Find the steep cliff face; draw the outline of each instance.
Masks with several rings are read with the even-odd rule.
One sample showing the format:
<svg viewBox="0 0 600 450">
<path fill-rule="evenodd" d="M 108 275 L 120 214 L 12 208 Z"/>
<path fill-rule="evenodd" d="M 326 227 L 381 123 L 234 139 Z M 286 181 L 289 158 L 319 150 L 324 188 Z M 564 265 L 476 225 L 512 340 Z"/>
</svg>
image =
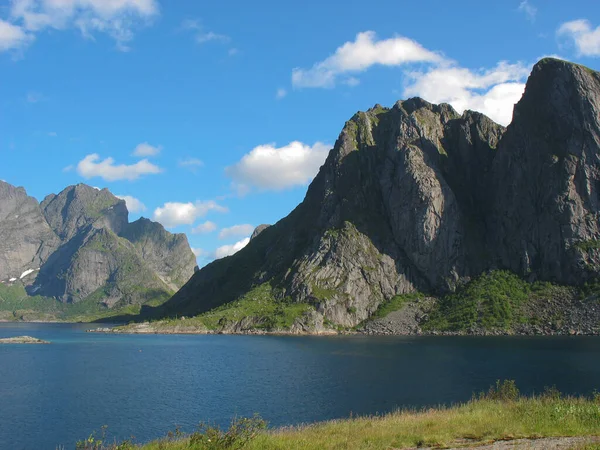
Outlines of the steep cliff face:
<svg viewBox="0 0 600 450">
<path fill-rule="evenodd" d="M 29 197 L 22 187 L 17 188 L 0 180 L 0 280 L 5 282 L 15 279 L 21 279 L 22 283 L 29 284 L 34 280 L 38 270 L 49 255 L 59 245 L 59 240 L 47 223 L 37 202 L 33 197 Z"/>
<path fill-rule="evenodd" d="M 535 66 L 530 76 L 524 96 L 515 108 L 513 120 L 501 142 L 492 169 L 493 206 L 488 225 L 492 238 L 491 246 L 499 258 L 499 264 L 521 274 L 575 285 L 597 275 L 600 265 L 600 230 L 598 221 L 600 208 L 600 74 L 578 65 L 554 59 L 544 59 Z"/>
<path fill-rule="evenodd" d="M 173 234 L 166 231 L 162 225 L 144 218 L 140 219 L 125 226 L 120 235 L 135 245 L 137 251 L 141 256 L 146 265 L 153 269 L 165 284 L 175 291 L 185 284 L 193 275 L 196 264 L 196 258 L 190 247 L 185 234 Z"/>
<path fill-rule="evenodd" d="M 455 290 L 456 286 L 488 269 L 507 268 L 532 277 L 576 284 L 598 274 L 600 259 L 598 224 L 600 85 L 598 72 L 558 60 L 543 60 L 534 67 L 523 98 L 515 108 L 513 123 L 506 129 L 481 114 L 469 110 L 460 115 L 448 105 L 433 105 L 417 98 L 401 101 L 389 110 L 378 105 L 348 121 L 302 203 L 289 216 L 253 237 L 249 245 L 233 256 L 215 262 L 202 269 L 157 313 L 165 315 L 176 313 L 195 314 L 236 299 L 259 284 L 270 283 L 275 301 L 311 303 L 323 320 L 350 327 L 369 317 L 382 303 L 398 295 L 419 290 L 439 294 Z"/>
</svg>

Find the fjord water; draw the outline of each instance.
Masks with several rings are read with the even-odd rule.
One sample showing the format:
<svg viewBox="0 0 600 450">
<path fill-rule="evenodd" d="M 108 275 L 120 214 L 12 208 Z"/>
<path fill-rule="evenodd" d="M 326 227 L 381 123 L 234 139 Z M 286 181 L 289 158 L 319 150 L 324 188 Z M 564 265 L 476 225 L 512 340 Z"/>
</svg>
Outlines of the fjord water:
<svg viewBox="0 0 600 450">
<path fill-rule="evenodd" d="M 0 337 L 28 335 L 51 341 L 51 345 L 0 345 L 0 450 L 73 448 L 76 441 L 107 424 L 110 436 L 121 438 L 135 436 L 139 443 L 163 436 L 177 426 L 191 432 L 200 420 L 226 425 L 233 416 L 247 416 L 258 413 L 275 426 L 391 411 L 399 407 L 422 407 L 468 400 L 473 392 L 484 390 L 497 379 L 515 379 L 523 392 L 532 393 L 553 385 L 565 393 L 588 394 L 600 387 L 600 338 L 590 337 L 340 337 L 117 335 L 85 333 L 89 325 L 41 324 L 0 324 Z"/>
</svg>

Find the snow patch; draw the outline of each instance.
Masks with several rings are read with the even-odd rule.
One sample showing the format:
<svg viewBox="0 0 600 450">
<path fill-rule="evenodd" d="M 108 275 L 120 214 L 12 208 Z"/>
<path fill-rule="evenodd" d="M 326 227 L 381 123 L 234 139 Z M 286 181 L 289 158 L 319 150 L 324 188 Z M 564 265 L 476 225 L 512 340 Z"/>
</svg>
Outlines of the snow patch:
<svg viewBox="0 0 600 450">
<path fill-rule="evenodd" d="M 18 279 L 22 279 L 28 275 L 36 271 L 33 269 L 29 269 L 27 270 L 21 274 L 20 278 Z"/>
<path fill-rule="evenodd" d="M 17 280 L 16 278 L 13 278 L 9 279 L 9 282 L 13 282 Z"/>
</svg>

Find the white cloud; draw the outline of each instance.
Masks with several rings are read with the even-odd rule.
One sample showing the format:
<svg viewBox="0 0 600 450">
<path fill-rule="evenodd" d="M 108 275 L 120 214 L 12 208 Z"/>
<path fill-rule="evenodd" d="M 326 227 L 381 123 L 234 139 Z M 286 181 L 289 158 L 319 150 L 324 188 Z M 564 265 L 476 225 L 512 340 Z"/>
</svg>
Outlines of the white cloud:
<svg viewBox="0 0 600 450">
<path fill-rule="evenodd" d="M 87 179 L 95 177 L 100 177 L 106 181 L 128 180 L 133 181 L 144 175 L 155 174 L 162 172 L 161 168 L 151 163 L 146 159 L 141 160 L 134 164 L 128 165 L 124 164 L 116 165 L 114 159 L 109 157 L 101 161 L 99 154 L 89 154 L 77 164 L 77 173 Z"/>
<path fill-rule="evenodd" d="M 398 66 L 409 63 L 435 63 L 444 60 L 440 55 L 424 48 L 417 42 L 402 36 L 398 36 L 383 40 L 378 40 L 374 31 L 366 31 L 358 34 L 354 42 L 347 42 L 337 49 L 334 54 L 322 61 L 317 63 L 310 69 L 295 68 L 292 73 L 292 83 L 294 87 L 332 87 L 336 85 L 337 78 L 346 74 L 362 72 L 375 65 L 392 66 Z M 348 77 L 345 83 L 356 84 L 357 79 L 352 77 Z"/>
<path fill-rule="evenodd" d="M 132 196 L 126 195 L 114 195 L 118 198 L 125 201 L 128 211 L 132 213 L 137 213 L 145 211 L 147 209 L 145 205 L 138 199 Z"/>
<path fill-rule="evenodd" d="M 283 99 L 287 94 L 287 93 L 286 89 L 282 88 L 278 88 L 276 92 L 276 99 Z"/>
<path fill-rule="evenodd" d="M 198 44 L 201 44 L 213 41 L 221 42 L 225 43 L 231 40 L 229 36 L 222 34 L 216 33 L 212 31 L 206 30 L 198 20 L 192 20 L 188 19 L 183 21 L 181 27 L 184 30 L 192 30 L 195 35 L 195 39 Z M 236 49 L 230 49 L 230 55 L 232 55 L 231 51 Z"/>
<path fill-rule="evenodd" d="M 253 232 L 255 227 L 249 224 L 241 224 L 239 225 L 235 225 L 231 227 L 225 228 L 220 231 L 218 235 L 219 239 L 226 239 L 231 237 L 235 237 L 248 236 Z"/>
<path fill-rule="evenodd" d="M 23 28 L 0 19 L 0 52 L 11 50 L 21 49 L 26 46 L 34 40 L 34 36 L 31 34 L 26 32 Z"/>
<path fill-rule="evenodd" d="M 227 175 L 231 178 L 238 189 L 246 189 L 251 186 L 263 189 L 280 190 L 295 186 L 308 184 L 317 173 L 327 156 L 330 146 L 319 142 L 311 146 L 295 141 L 283 147 L 277 149 L 274 144 L 267 144 L 256 147 L 242 158 L 238 163 L 225 169 Z"/>
<path fill-rule="evenodd" d="M 211 221 L 207 221 L 205 222 L 200 224 L 192 229 L 192 233 L 195 234 L 203 234 L 210 233 L 216 230 L 217 228 L 217 224 Z"/>
<path fill-rule="evenodd" d="M 537 8 L 531 4 L 528 0 L 524 0 L 519 4 L 518 11 L 519 11 L 525 14 L 529 20 L 533 22 L 534 21 L 537 14 Z"/>
<path fill-rule="evenodd" d="M 48 135 L 50 137 L 56 137 L 58 136 L 57 132 L 51 131 L 53 132 L 49 132 Z"/>
<path fill-rule="evenodd" d="M 520 100 L 525 87 L 524 81 L 531 69 L 521 64 L 509 64 L 501 61 L 494 69 L 479 71 L 472 71 L 468 69 L 454 66 L 443 66 L 434 68 L 426 72 L 408 72 L 410 82 L 404 91 L 404 96 L 419 96 L 433 103 L 449 103 L 460 113 L 467 109 L 474 110 L 485 114 L 500 124 L 507 125 L 511 121 L 514 104 Z"/>
<path fill-rule="evenodd" d="M 194 173 L 196 173 L 198 169 L 204 165 L 203 161 L 200 160 L 196 158 L 186 158 L 188 159 L 179 160 L 178 163 L 179 166 L 187 169 Z"/>
<path fill-rule="evenodd" d="M 66 173 L 68 172 L 72 172 L 71 171 L 76 168 L 75 167 L 74 165 L 69 165 L 65 167 L 61 170 Z"/>
<path fill-rule="evenodd" d="M 206 254 L 208 253 L 204 250 L 200 248 L 191 248 L 192 251 L 197 258 L 208 255 Z"/>
<path fill-rule="evenodd" d="M 571 39 L 574 43 L 579 55 L 583 56 L 600 57 L 600 25 L 594 29 L 588 20 L 580 19 L 562 24 L 557 31 L 558 36 L 564 36 Z"/>
<path fill-rule="evenodd" d="M 134 156 L 143 157 L 150 157 L 158 155 L 163 148 L 160 146 L 153 146 L 146 142 L 145 142 L 136 146 L 133 153 Z"/>
<path fill-rule="evenodd" d="M 13 0 L 10 12 L 11 20 L 19 24 L 25 30 L 31 34 L 49 28 L 60 30 L 71 28 L 78 28 L 84 37 L 93 39 L 93 33 L 97 32 L 106 33 L 116 41 L 118 49 L 126 51 L 130 48 L 126 44 L 133 39 L 134 31 L 138 26 L 146 24 L 159 13 L 159 7 L 156 0 Z"/>
<path fill-rule="evenodd" d="M 239 241 L 234 244 L 230 245 L 225 245 L 218 248 L 214 251 L 214 255 L 215 259 L 220 259 L 232 255 L 236 253 L 242 249 L 250 242 L 250 238 L 246 238 L 240 241 Z"/>
<path fill-rule="evenodd" d="M 161 207 L 156 208 L 153 215 L 153 219 L 159 222 L 169 229 L 181 225 L 191 225 L 195 222 L 197 218 L 202 217 L 210 211 L 223 212 L 228 212 L 226 208 L 211 200 L 212 201 L 198 201 L 195 203 L 190 202 L 186 203 L 174 202 L 167 202 Z"/>
</svg>

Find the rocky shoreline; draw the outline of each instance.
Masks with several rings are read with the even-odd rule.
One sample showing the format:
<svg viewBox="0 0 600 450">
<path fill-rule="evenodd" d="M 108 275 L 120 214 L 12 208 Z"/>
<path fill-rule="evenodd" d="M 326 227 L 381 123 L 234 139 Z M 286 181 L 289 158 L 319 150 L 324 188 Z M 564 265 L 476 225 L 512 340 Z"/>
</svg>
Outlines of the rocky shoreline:
<svg viewBox="0 0 600 450">
<path fill-rule="evenodd" d="M 18 336 L 20 337 L 0 338 L 0 344 L 50 344 L 50 342 L 46 341 L 36 338 L 28 336 Z"/>
</svg>

